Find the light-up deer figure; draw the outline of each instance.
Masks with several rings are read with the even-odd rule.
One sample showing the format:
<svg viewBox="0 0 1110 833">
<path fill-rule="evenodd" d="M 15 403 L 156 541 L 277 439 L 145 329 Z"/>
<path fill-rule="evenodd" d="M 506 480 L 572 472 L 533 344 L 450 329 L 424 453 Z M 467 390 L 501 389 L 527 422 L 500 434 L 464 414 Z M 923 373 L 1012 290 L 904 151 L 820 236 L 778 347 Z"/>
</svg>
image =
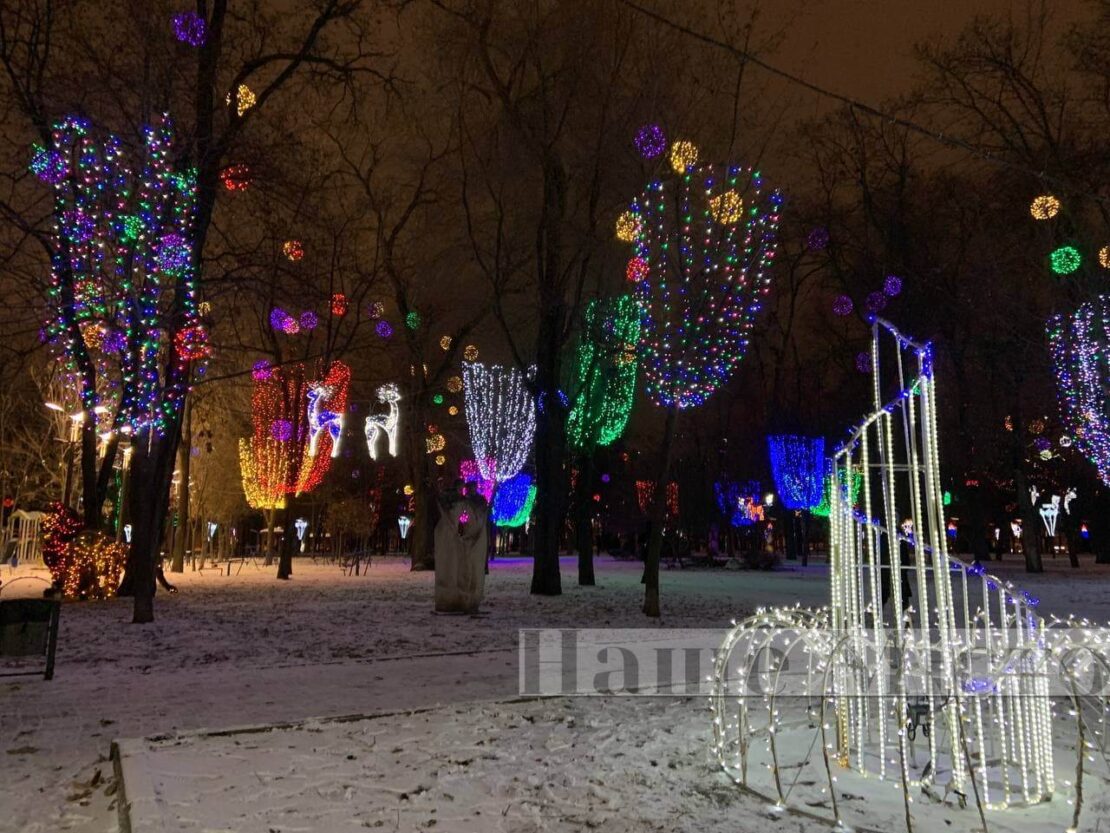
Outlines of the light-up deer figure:
<svg viewBox="0 0 1110 833">
<path fill-rule="evenodd" d="M 307 393 L 309 403 L 308 412 L 309 441 L 308 448 L 308 456 L 313 459 L 317 454 L 320 435 L 326 430 L 330 435 L 332 440 L 330 456 L 334 458 L 338 453 L 343 424 L 343 415 L 323 408 L 323 401 L 328 400 L 335 394 L 335 387 L 323 384 L 314 384 L 309 389 Z"/>
<path fill-rule="evenodd" d="M 377 448 L 379 436 L 384 432 L 388 439 L 388 451 L 391 456 L 396 457 L 398 453 L 399 402 L 401 398 L 397 384 L 389 383 L 377 388 L 377 396 L 379 401 L 388 405 L 389 411 L 383 414 L 373 414 L 367 417 L 365 423 L 365 434 L 369 453 L 372 459 L 377 459 Z"/>
</svg>

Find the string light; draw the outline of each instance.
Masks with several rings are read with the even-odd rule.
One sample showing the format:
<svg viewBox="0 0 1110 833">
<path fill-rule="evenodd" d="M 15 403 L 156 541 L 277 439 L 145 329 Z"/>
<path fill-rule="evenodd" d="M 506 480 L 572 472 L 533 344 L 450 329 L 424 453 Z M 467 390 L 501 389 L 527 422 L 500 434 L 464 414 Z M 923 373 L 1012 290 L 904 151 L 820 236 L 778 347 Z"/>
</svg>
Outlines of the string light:
<svg viewBox="0 0 1110 833">
<path fill-rule="evenodd" d="M 332 315 L 336 317 L 341 317 L 347 314 L 348 308 L 348 301 L 346 295 L 342 293 L 334 293 L 331 298 L 330 306 Z"/>
<path fill-rule="evenodd" d="M 656 124 L 648 124 L 640 128 L 635 137 L 634 143 L 637 150 L 645 160 L 653 160 L 662 155 L 666 148 L 666 137 L 661 127 Z"/>
<path fill-rule="evenodd" d="M 832 309 L 835 315 L 843 317 L 851 314 L 854 309 L 854 305 L 850 296 L 846 295 L 838 295 L 833 303 Z"/>
<path fill-rule="evenodd" d="M 685 174 L 691 167 L 695 166 L 698 160 L 698 148 L 691 142 L 683 140 L 675 142 L 672 146 L 669 159 L 671 166 L 675 173 L 681 174 Z"/>
<path fill-rule="evenodd" d="M 641 309 L 642 330 L 641 359 L 649 396 L 661 406 L 685 408 L 700 405 L 726 382 L 747 351 L 752 325 L 770 288 L 769 268 L 774 261 L 781 194 L 764 192 L 762 175 L 753 169 L 734 166 L 721 170 L 709 165 L 691 168 L 681 177 L 651 183 L 635 204 L 643 220 L 642 230 L 633 246 L 633 255 L 648 264 L 648 278 L 634 283 L 634 295 Z M 709 201 L 716 195 L 729 190 L 746 193 L 748 206 L 744 222 L 722 227 L 714 221 Z"/>
<path fill-rule="evenodd" d="M 474 485 L 478 493 L 482 495 L 488 503 L 492 498 L 496 484 L 494 479 L 484 477 L 481 469 L 474 459 L 460 460 L 459 469 L 459 475 L 464 483 Z M 496 467 L 496 460 L 486 460 L 485 469 L 492 472 Z"/>
<path fill-rule="evenodd" d="M 1103 246 L 1098 253 L 1098 260 L 1101 267 L 1105 269 L 1110 269 L 1110 246 Z"/>
<path fill-rule="evenodd" d="M 288 461 L 281 442 L 272 437 L 239 439 L 239 456 L 242 485 L 248 506 L 256 510 L 284 509 L 286 500 L 286 485 L 288 473 Z"/>
<path fill-rule="evenodd" d="M 494 496 L 491 511 L 492 520 L 497 526 L 511 528 L 523 526 L 530 517 L 537 491 L 530 475 L 521 473 L 499 485 Z"/>
<path fill-rule="evenodd" d="M 772 474 L 777 492 L 787 509 L 811 509 L 822 501 L 825 464 L 825 442 L 823 437 L 808 437 L 796 435 L 770 435 L 768 439 Z"/>
<path fill-rule="evenodd" d="M 714 490 L 719 509 L 726 516 L 733 527 L 750 526 L 762 517 L 762 508 L 758 503 L 761 492 L 760 483 L 756 481 L 740 482 L 725 480 L 714 483 Z"/>
<path fill-rule="evenodd" d="M 730 190 L 709 199 L 710 211 L 715 221 L 720 224 L 733 224 L 739 222 L 743 215 L 743 201 L 739 193 L 734 190 Z"/>
<path fill-rule="evenodd" d="M 496 365 L 488 366 L 475 362 L 464 362 L 463 366 L 465 409 L 471 443 L 481 473 L 484 478 L 503 482 L 520 472 L 530 452 L 535 429 L 535 407 L 523 375 L 519 370 Z"/>
<path fill-rule="evenodd" d="M 638 213 L 630 210 L 626 210 L 619 215 L 616 221 L 615 230 L 615 235 L 617 239 L 623 242 L 629 243 L 633 242 L 640 233 L 642 224 Z"/>
<path fill-rule="evenodd" d="M 190 10 L 173 14 L 172 21 L 174 33 L 177 40 L 190 46 L 199 48 L 205 44 L 207 37 L 207 22 L 195 12 Z"/>
<path fill-rule="evenodd" d="M 237 115 L 241 118 L 245 113 L 256 104 L 256 97 L 253 91 L 245 84 L 239 84 L 235 93 L 235 102 Z M 226 97 L 226 104 L 231 107 L 232 101 L 232 95 L 230 91 Z"/>
<path fill-rule="evenodd" d="M 1033 219 L 1040 221 L 1048 220 L 1054 218 L 1058 213 L 1061 207 L 1060 201 L 1054 196 L 1050 194 L 1046 194 L 1035 197 L 1031 203 L 1029 211 Z"/>
<path fill-rule="evenodd" d="M 1066 275 L 1071 274 L 1080 268 L 1082 260 L 1081 254 L 1074 246 L 1062 246 L 1053 251 L 1050 255 L 1050 264 L 1052 271 L 1058 275 Z"/>
<path fill-rule="evenodd" d="M 405 323 L 409 330 L 415 330 L 419 328 L 421 324 L 421 316 L 415 311 L 409 311 L 405 317 Z"/>
<path fill-rule="evenodd" d="M 302 242 L 298 240 L 292 239 L 284 242 L 282 248 L 284 256 L 291 262 L 298 262 L 304 257 L 305 251 Z"/>
<path fill-rule="evenodd" d="M 638 505 L 642 513 L 650 514 L 655 491 L 655 481 L 639 480 L 635 482 Z M 673 518 L 678 516 L 679 510 L 679 487 L 677 482 L 672 481 L 667 483 L 666 492 L 666 512 L 668 517 Z"/>
<path fill-rule="evenodd" d="M 239 163 L 228 166 L 221 171 L 220 176 L 226 190 L 234 192 L 246 190 L 252 184 L 252 174 L 250 166 L 244 163 Z"/>
<path fill-rule="evenodd" d="M 575 396 L 566 422 L 567 438 L 572 448 L 579 451 L 608 446 L 622 434 L 627 424 L 635 393 L 637 366 L 635 360 L 635 350 L 640 338 L 640 318 L 639 307 L 630 295 L 622 295 L 604 302 L 591 300 L 586 307 L 583 330 L 576 351 Z"/>
<path fill-rule="evenodd" d="M 854 507 L 858 501 L 863 478 L 862 473 L 858 468 L 851 468 L 851 482 L 849 488 L 848 479 L 848 468 L 838 468 L 835 477 L 840 491 L 839 498 L 842 503 Z M 811 510 L 813 515 L 819 517 L 829 517 L 832 500 L 832 491 L 834 479 L 834 474 L 827 474 L 824 480 L 823 492 L 821 502 Z"/>
</svg>

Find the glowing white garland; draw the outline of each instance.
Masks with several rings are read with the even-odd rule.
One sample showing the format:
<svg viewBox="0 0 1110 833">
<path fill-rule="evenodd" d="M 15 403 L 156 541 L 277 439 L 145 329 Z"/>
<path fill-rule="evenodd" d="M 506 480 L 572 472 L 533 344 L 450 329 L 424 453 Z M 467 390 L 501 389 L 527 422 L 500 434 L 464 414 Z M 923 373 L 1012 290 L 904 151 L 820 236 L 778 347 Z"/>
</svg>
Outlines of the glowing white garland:
<svg viewBox="0 0 1110 833">
<path fill-rule="evenodd" d="M 523 375 L 519 370 L 495 365 L 487 366 L 479 362 L 463 362 L 465 409 L 473 452 L 483 478 L 500 482 L 510 479 L 521 471 L 530 452 L 535 430 L 535 406 Z"/>
</svg>

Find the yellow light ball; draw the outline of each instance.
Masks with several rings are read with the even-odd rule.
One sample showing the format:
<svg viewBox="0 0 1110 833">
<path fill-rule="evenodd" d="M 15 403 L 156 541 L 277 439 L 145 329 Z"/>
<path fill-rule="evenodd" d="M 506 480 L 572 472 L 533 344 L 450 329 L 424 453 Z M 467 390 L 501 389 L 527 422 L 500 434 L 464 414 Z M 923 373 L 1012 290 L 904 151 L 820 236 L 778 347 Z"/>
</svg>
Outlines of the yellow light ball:
<svg viewBox="0 0 1110 833">
<path fill-rule="evenodd" d="M 445 335 L 440 338 L 439 344 L 442 350 L 446 351 L 450 349 L 452 343 L 452 339 L 450 335 Z"/>
<path fill-rule="evenodd" d="M 712 216 L 717 223 L 724 225 L 730 225 L 739 222 L 743 213 L 743 199 L 737 191 L 730 190 L 710 199 L 709 205 Z"/>
<path fill-rule="evenodd" d="M 638 213 L 628 210 L 626 210 L 618 216 L 615 228 L 615 232 L 617 239 L 623 242 L 633 242 L 640 233 L 642 228 L 642 221 Z"/>
<path fill-rule="evenodd" d="M 446 461 L 446 457 L 443 455 L 437 455 L 435 458 L 435 463 L 437 466 L 441 466 L 445 465 Z"/>
<path fill-rule="evenodd" d="M 414 486 L 407 484 L 403 488 L 404 495 L 408 496 L 412 496 L 414 493 Z"/>
<path fill-rule="evenodd" d="M 451 416 L 455 416 L 460 412 L 457 406 L 452 405 L 448 409 L 448 414 Z"/>
<path fill-rule="evenodd" d="M 1101 267 L 1108 269 L 1110 269 L 1110 246 L 1103 246 L 1098 253 L 1098 261 Z"/>
<path fill-rule="evenodd" d="M 698 148 L 691 141 L 676 141 L 671 148 L 670 157 L 670 163 L 674 171 L 678 173 L 685 173 L 688 168 L 696 164 L 698 159 Z"/>
<path fill-rule="evenodd" d="M 476 361 L 479 356 L 479 350 L 475 345 L 471 344 L 466 346 L 463 354 L 466 361 Z"/>
<path fill-rule="evenodd" d="M 1036 196 L 1032 202 L 1029 209 L 1032 217 L 1036 220 L 1042 221 L 1051 219 L 1057 215 L 1061 206 L 1059 199 L 1050 194 Z"/>
<path fill-rule="evenodd" d="M 463 387 L 463 380 L 458 376 L 452 376 L 447 380 L 446 385 L 447 390 L 451 393 L 458 393 L 462 391 Z"/>
</svg>

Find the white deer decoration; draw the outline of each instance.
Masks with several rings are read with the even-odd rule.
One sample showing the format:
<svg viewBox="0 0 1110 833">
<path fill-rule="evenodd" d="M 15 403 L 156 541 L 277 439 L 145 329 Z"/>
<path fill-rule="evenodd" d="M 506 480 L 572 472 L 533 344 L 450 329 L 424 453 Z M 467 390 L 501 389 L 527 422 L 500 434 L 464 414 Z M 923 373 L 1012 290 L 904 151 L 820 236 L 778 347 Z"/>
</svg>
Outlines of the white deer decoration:
<svg viewBox="0 0 1110 833">
<path fill-rule="evenodd" d="M 323 408 L 323 401 L 329 399 L 335 392 L 332 386 L 320 384 L 315 384 L 310 387 L 307 393 L 309 403 L 308 412 L 309 441 L 308 448 L 308 456 L 314 458 L 317 454 L 320 436 L 326 430 L 330 435 L 332 440 L 331 457 L 337 457 L 342 432 L 343 420 L 343 415 Z"/>
<path fill-rule="evenodd" d="M 391 456 L 396 457 L 398 453 L 398 434 L 400 393 L 396 384 L 389 383 L 377 388 L 377 396 L 379 401 L 388 405 L 389 409 L 387 413 L 381 414 L 372 414 L 365 419 L 365 434 L 369 453 L 372 459 L 378 459 L 377 445 L 379 436 L 384 432 L 388 439 L 388 451 Z"/>
</svg>

